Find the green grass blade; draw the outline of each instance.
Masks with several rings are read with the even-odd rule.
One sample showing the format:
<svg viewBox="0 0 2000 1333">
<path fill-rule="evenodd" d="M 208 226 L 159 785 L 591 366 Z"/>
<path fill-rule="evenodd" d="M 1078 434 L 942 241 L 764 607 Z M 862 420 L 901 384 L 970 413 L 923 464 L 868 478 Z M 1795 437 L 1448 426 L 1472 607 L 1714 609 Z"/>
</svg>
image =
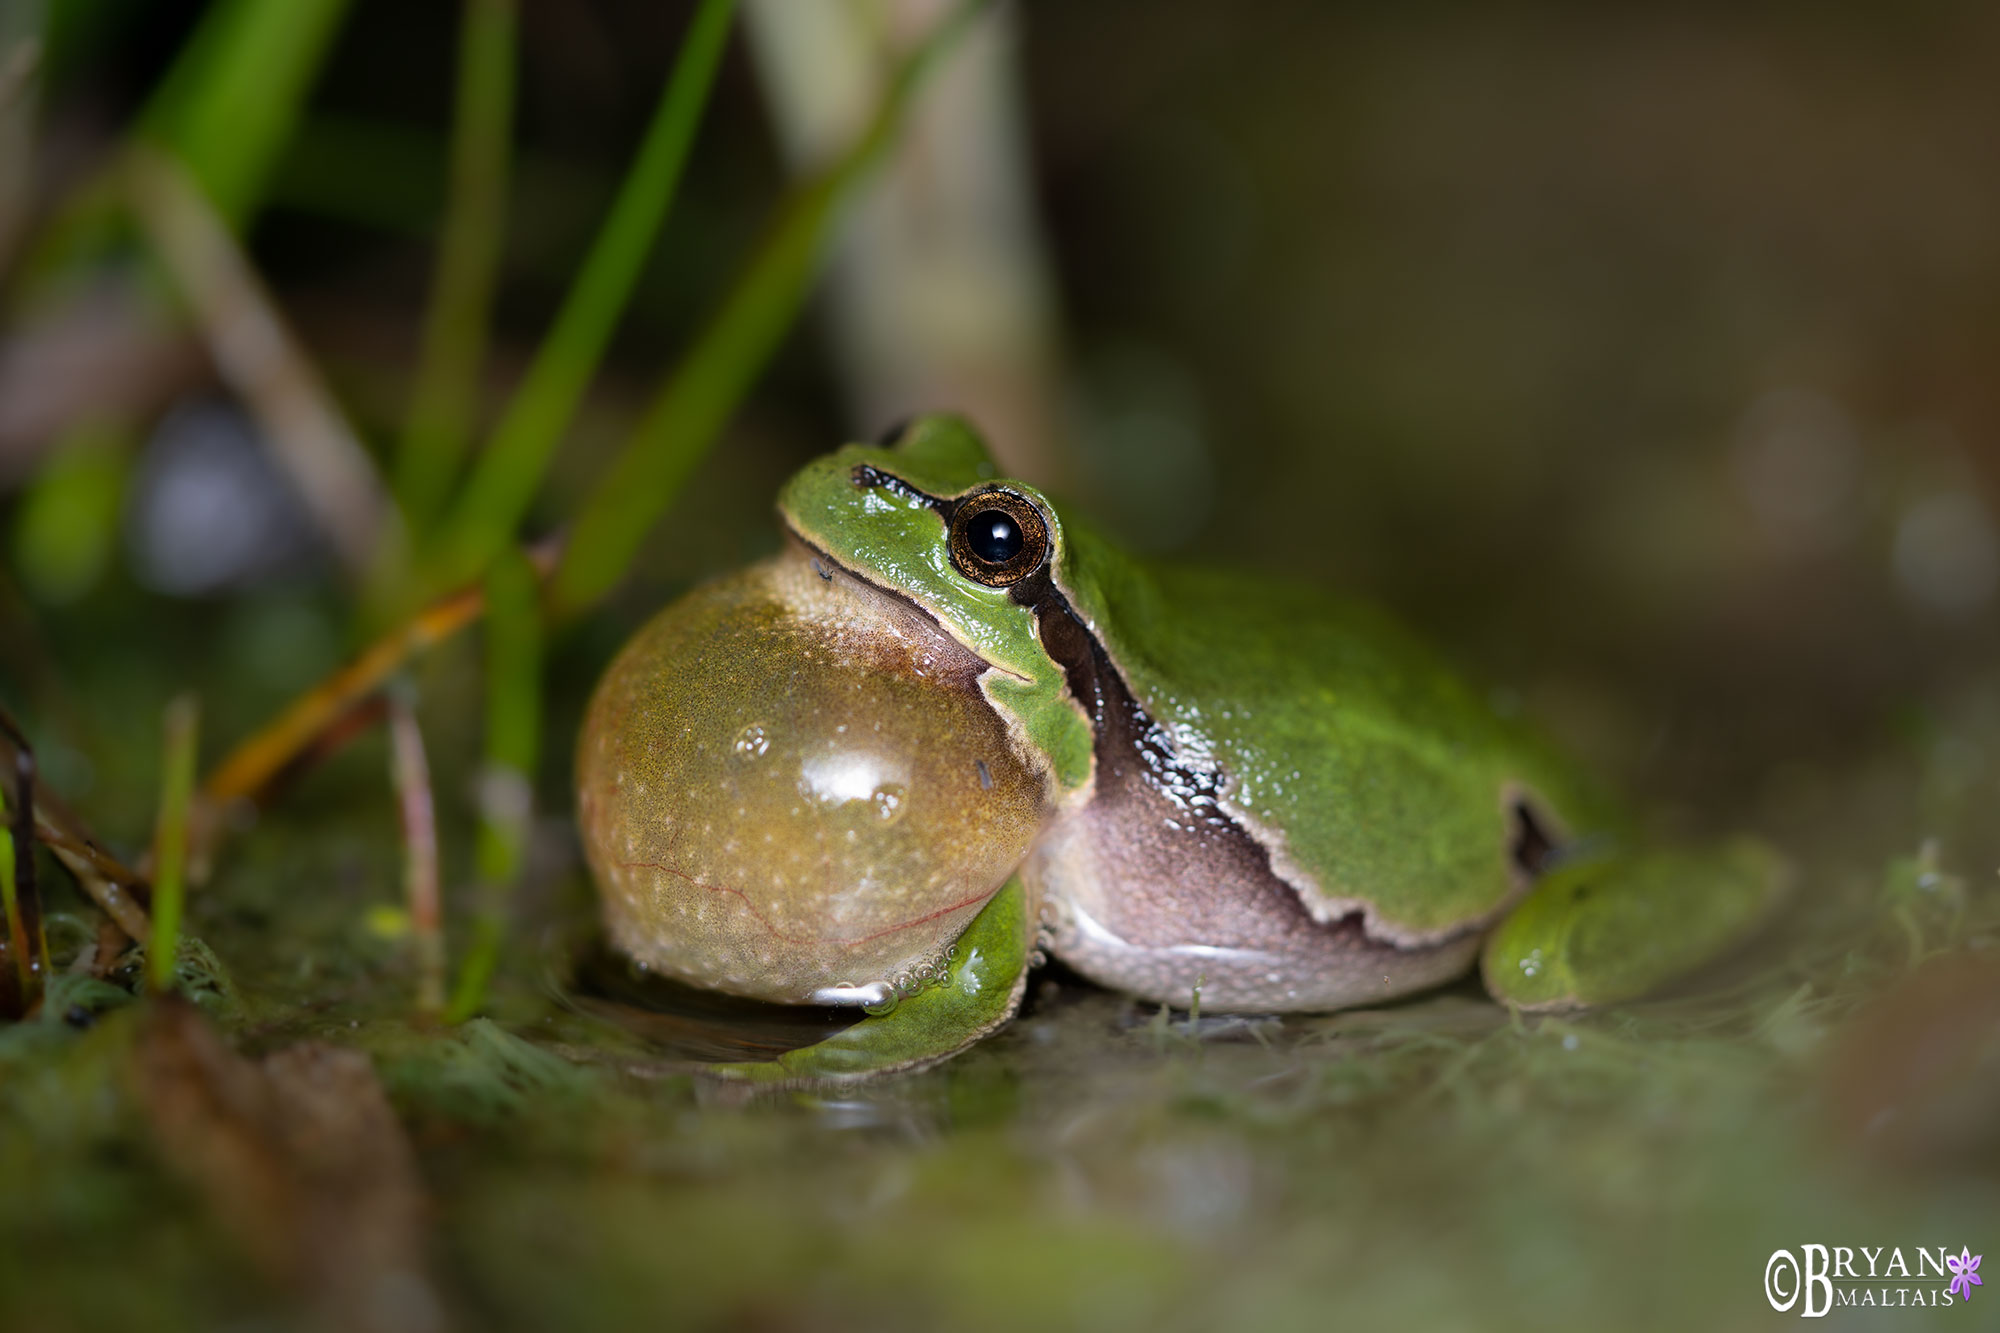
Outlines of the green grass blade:
<svg viewBox="0 0 2000 1333">
<path fill-rule="evenodd" d="M 299 121 L 309 93 L 349 7 L 349 0 L 215 0 L 138 116 L 132 137 L 175 159 L 233 231 L 240 235 L 260 205 Z M 58 282 L 121 251 L 130 241 L 121 159 L 114 156 L 109 167 L 85 179 L 34 233 L 18 266 L 27 286 Z M 50 13 L 52 35 L 59 35 L 67 20 L 79 22 L 72 6 L 56 5 Z M 157 274 L 149 274 L 143 284 L 156 296 Z"/>
<path fill-rule="evenodd" d="M 178 157 L 218 210 L 234 226 L 240 228 L 262 196 L 272 166 L 291 135 L 308 92 L 348 6 L 349 0 L 217 0 L 142 115 L 141 134 Z"/>
<path fill-rule="evenodd" d="M 542 644 L 539 578 L 524 552 L 510 550 L 495 561 L 487 577 L 487 762 L 530 781 L 537 766 L 540 742 L 540 684 Z M 496 860 L 481 855 L 481 877 L 497 882 L 509 880 L 519 870 L 516 851 Z"/>
<path fill-rule="evenodd" d="M 66 432 L 27 488 L 18 507 L 12 544 L 15 567 L 22 585 L 46 606 L 74 602 L 92 589 L 114 557 L 134 440 L 122 424 L 102 419 L 83 420 Z"/>
<path fill-rule="evenodd" d="M 674 197 L 726 43 L 735 0 L 704 0 L 688 31 L 646 135 L 609 214 L 555 322 L 503 416 L 447 524 L 431 586 L 445 586 L 471 576 L 511 542 L 627 304 Z"/>
<path fill-rule="evenodd" d="M 148 983 L 155 994 L 171 990 L 175 974 L 184 901 L 189 809 L 195 780 L 199 718 L 198 701 L 191 695 L 181 695 L 168 704 L 165 717 L 162 768 L 162 791 L 155 833 L 152 934 L 147 949 Z"/>
<path fill-rule="evenodd" d="M 395 488 L 410 532 L 423 533 L 445 500 L 471 437 L 503 237 L 515 88 L 517 17 L 515 0 L 464 0 L 448 208 L 438 242 L 438 257 L 417 372 L 397 462 Z"/>
<path fill-rule="evenodd" d="M 553 584 L 552 603 L 558 614 L 583 610 L 603 596 L 623 574 L 647 532 L 693 471 L 793 322 L 810 289 L 840 206 L 892 141 L 921 76 L 984 3 L 968 0 L 947 17 L 900 66 L 867 128 L 842 157 L 792 195 L 697 344 L 655 400 L 621 454 L 586 501 Z"/>
<path fill-rule="evenodd" d="M 35 137 L 46 51 L 44 0 L 8 0 L 0 5 L 0 272 L 5 270 L 23 226 L 33 210 Z"/>
<path fill-rule="evenodd" d="M 446 1018 L 455 1024 L 473 1016 L 484 1003 L 486 988 L 497 962 L 511 892 L 521 873 L 532 820 L 533 783 L 540 748 L 542 633 L 539 578 L 525 555 L 512 548 L 493 561 L 486 579 L 486 761 L 481 783 L 481 822 L 477 851 L 478 872 L 484 898 Z"/>
<path fill-rule="evenodd" d="M 504 917 L 496 910 L 483 910 L 474 918 L 471 938 L 442 1021 L 449 1025 L 458 1025 L 475 1017 L 484 1006 L 491 979 L 497 969 L 504 932 Z"/>
<path fill-rule="evenodd" d="M 6 979 L 0 979 L 0 1012 L 14 1017 L 29 1012 L 41 997 L 43 984 L 52 971 L 35 871 L 36 823 L 35 816 L 37 772 L 34 757 L 10 718 L 0 709 L 0 737 L 10 742 L 0 752 L 11 752 L 10 774 L 0 774 L 0 914 L 4 919 L 4 942 L 15 966 L 11 989 Z"/>
<path fill-rule="evenodd" d="M 12 956 L 15 971 L 14 994 L 8 997 L 5 984 L 0 984 L 0 1011 L 8 1004 L 17 1004 L 23 1012 L 35 999 L 34 953 L 30 943 L 16 888 L 16 851 L 12 830 L 7 825 L 7 804 L 4 792 L 0 792 L 0 926 L 4 926 L 6 951 Z"/>
</svg>

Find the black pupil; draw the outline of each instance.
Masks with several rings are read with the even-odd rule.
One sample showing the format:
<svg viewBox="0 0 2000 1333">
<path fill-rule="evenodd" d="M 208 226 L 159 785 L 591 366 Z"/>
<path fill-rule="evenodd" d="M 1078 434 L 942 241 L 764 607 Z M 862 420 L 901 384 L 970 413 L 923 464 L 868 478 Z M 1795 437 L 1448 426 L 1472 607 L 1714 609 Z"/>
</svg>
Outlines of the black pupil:
<svg viewBox="0 0 2000 1333">
<path fill-rule="evenodd" d="M 968 547 L 975 557 L 988 564 L 1002 565 L 1019 555 L 1026 542 L 1019 524 L 1006 511 L 997 509 L 975 515 L 970 521 L 967 531 Z"/>
</svg>

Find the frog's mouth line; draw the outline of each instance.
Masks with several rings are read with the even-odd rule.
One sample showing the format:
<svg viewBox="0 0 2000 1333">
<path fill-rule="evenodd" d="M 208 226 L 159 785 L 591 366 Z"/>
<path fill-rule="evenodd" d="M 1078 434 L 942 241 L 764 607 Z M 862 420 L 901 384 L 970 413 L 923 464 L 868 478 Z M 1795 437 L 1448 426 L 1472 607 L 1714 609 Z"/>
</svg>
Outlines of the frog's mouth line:
<svg viewBox="0 0 2000 1333">
<path fill-rule="evenodd" d="M 786 535 L 808 553 L 814 573 L 827 582 L 832 582 L 836 571 L 884 598 L 891 599 L 925 621 L 984 665 L 986 669 L 1025 684 L 1032 684 L 1033 678 L 1025 673 L 993 661 L 961 636 L 955 633 L 935 614 L 906 593 L 878 582 L 834 557 L 788 521 L 780 519 Z"/>
</svg>

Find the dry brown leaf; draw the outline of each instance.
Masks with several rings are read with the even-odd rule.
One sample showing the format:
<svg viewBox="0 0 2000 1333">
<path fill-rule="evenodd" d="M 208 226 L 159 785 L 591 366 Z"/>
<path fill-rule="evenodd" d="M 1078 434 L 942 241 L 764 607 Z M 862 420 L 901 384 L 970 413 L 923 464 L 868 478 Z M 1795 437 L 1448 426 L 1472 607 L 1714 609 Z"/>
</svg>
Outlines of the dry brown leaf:
<svg viewBox="0 0 2000 1333">
<path fill-rule="evenodd" d="M 327 1327 L 376 1333 L 430 1333 L 445 1326 L 441 1305 L 426 1272 L 426 1205 L 412 1149 L 365 1054 L 320 1043 L 300 1043 L 253 1062 L 233 1052 L 193 1004 L 172 996 L 152 1003 L 135 1061 L 141 1096 L 169 1165 L 199 1191 L 244 1250 L 276 1281 L 295 1289 Z"/>
</svg>

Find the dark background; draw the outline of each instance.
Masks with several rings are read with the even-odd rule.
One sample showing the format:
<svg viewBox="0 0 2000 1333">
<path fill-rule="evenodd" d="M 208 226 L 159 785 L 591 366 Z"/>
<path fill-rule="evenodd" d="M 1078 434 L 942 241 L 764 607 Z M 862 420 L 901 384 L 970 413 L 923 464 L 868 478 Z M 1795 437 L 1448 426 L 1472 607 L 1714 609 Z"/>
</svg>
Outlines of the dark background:
<svg viewBox="0 0 2000 1333">
<path fill-rule="evenodd" d="M 1496 684 L 1515 690 L 1600 765 L 1674 800 L 1728 810 L 1788 782 L 1810 799 L 1812 769 L 1927 742 L 1992 662 L 2000 352 L 2000 16 L 1987 4 L 1690 6 L 1405 6 L 1388 15 L 1314 4 L 1095 3 L 1024 5 L 1021 68 L 1039 198 L 1061 301 L 1070 433 L 1085 502 L 1139 545 L 1317 578 L 1385 601 Z M 365 433 L 392 436 L 426 294 L 449 114 L 454 8 L 364 1 L 356 6 L 254 237 L 255 254 Z M 545 325 L 644 120 L 688 13 L 685 5 L 562 2 L 525 5 L 516 174 L 492 380 L 496 402 Z M 543 505 L 544 522 L 567 512 L 747 249 L 785 180 L 741 43 L 729 57 L 678 205 L 598 391 Z M 807 321 L 671 521 L 621 605 L 625 625 L 674 589 L 768 545 L 770 488 L 799 459 L 884 423 L 845 420 L 818 323 Z M 48 161 L 58 182 L 96 162 L 200 8 L 103 0 L 53 61 Z"/>
</svg>

